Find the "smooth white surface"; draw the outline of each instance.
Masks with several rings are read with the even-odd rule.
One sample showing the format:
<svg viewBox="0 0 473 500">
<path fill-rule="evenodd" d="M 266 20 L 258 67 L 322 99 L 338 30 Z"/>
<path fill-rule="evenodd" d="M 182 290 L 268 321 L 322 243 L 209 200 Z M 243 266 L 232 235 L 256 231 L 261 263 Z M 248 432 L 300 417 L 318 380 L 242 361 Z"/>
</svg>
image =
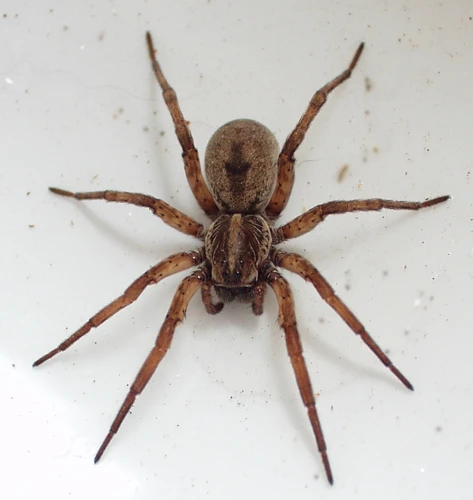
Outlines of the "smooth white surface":
<svg viewBox="0 0 473 500">
<path fill-rule="evenodd" d="M 473 9 L 469 0 L 441 3 L 423 1 L 326 3 L 310 0 L 267 2 L 178 1 L 6 2 L 0 13 L 1 136 L 0 167 L 1 261 L 0 369 L 2 497 L 7 498 L 93 499 L 256 498 L 338 499 L 471 498 L 473 488 L 472 239 Z M 201 154 L 213 130 L 233 117 L 256 118 L 274 131 L 281 144 L 299 118 L 314 91 L 345 68 L 361 40 L 367 45 L 353 77 L 332 95 L 299 149 L 294 194 L 281 221 L 286 221 L 314 205 L 333 199 L 380 197 L 413 201 L 450 193 L 449 203 L 418 213 L 378 213 L 331 217 L 314 232 L 284 246 L 302 253 L 315 263 L 416 388 L 414 394 L 404 389 L 307 284 L 292 276 L 299 324 L 334 473 L 335 487 L 328 486 L 276 321 L 276 302 L 269 292 L 264 315 L 256 319 L 246 307 L 229 306 L 217 317 L 206 315 L 198 297 L 191 303 L 185 323 L 179 327 L 171 350 L 98 466 L 92 459 L 156 335 L 180 276 L 167 279 L 62 355 L 35 370 L 30 363 L 64 339 L 147 268 L 173 252 L 195 248 L 195 241 L 170 229 L 143 209 L 93 202 L 80 204 L 48 193 L 50 184 L 73 190 L 121 189 L 153 194 L 205 223 L 187 185 L 172 125 L 151 72 L 144 41 L 145 30 L 152 30 L 165 74 L 175 88 Z M 338 184 L 337 173 L 344 163 L 350 165 L 346 178 Z"/>
</svg>

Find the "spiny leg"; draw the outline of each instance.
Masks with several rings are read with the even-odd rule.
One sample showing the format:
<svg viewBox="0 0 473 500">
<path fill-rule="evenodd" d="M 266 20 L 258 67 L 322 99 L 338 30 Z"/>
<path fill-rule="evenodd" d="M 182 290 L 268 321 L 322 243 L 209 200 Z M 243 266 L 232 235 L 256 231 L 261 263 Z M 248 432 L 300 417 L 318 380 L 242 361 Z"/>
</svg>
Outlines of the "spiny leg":
<svg viewBox="0 0 473 500">
<path fill-rule="evenodd" d="M 358 48 L 347 70 L 342 73 L 317 91 L 313 96 L 304 114 L 303 114 L 295 128 L 288 137 L 279 156 L 278 165 L 278 177 L 275 191 L 266 209 L 267 214 L 272 217 L 278 217 L 286 205 L 291 193 L 294 181 L 294 164 L 295 160 L 294 156 L 295 152 L 303 140 L 313 120 L 327 100 L 329 94 L 346 80 L 350 77 L 361 55 L 364 46 L 363 42 Z"/>
<path fill-rule="evenodd" d="M 202 174 L 198 152 L 195 147 L 193 139 L 187 122 L 184 118 L 178 102 L 177 96 L 174 90 L 170 86 L 163 74 L 155 55 L 155 50 L 151 34 L 147 31 L 146 39 L 153 70 L 162 91 L 163 97 L 170 113 L 175 127 L 176 134 L 182 149 L 182 154 L 185 166 L 185 170 L 188 182 L 192 191 L 200 206 L 207 215 L 217 215 L 218 209 L 210 192 L 206 184 Z"/>
<path fill-rule="evenodd" d="M 304 404 L 307 409 L 309 418 L 323 462 L 328 481 L 333 485 L 333 478 L 327 452 L 327 449 L 322 429 L 316 408 L 316 404 L 312 387 L 309 375 L 303 355 L 303 351 L 297 327 L 292 293 L 288 283 L 274 267 L 266 276 L 266 280 L 274 291 L 278 301 L 279 308 L 278 321 L 285 334 L 287 349 L 293 368 L 300 393 Z"/>
<path fill-rule="evenodd" d="M 107 320 L 119 311 L 132 303 L 139 297 L 146 287 L 152 284 L 156 284 L 163 279 L 171 275 L 202 263 L 204 253 L 200 250 L 187 253 L 179 253 L 171 256 L 152 267 L 137 279 L 127 288 L 123 294 L 106 306 L 93 316 L 73 334 L 64 341 L 57 347 L 34 362 L 33 366 L 37 366 L 48 360 L 57 354 L 66 350 L 86 334 L 93 328 L 97 327 Z"/>
<path fill-rule="evenodd" d="M 165 223 L 183 233 L 202 239 L 203 229 L 203 225 L 197 222 L 183 213 L 161 200 L 148 195 L 141 194 L 108 190 L 104 191 L 88 192 L 71 192 L 50 186 L 50 191 L 59 195 L 74 198 L 78 200 L 104 200 L 110 202 L 114 202 L 130 204 L 150 209 L 153 213 L 162 219 Z"/>
<path fill-rule="evenodd" d="M 300 236 L 312 230 L 329 215 L 363 211 L 379 211 L 383 209 L 400 210 L 419 210 L 425 208 L 444 202 L 451 197 L 447 195 L 427 200 L 423 202 L 396 201 L 392 200 L 376 199 L 341 201 L 335 201 L 316 206 L 282 226 L 277 228 L 275 242 L 279 243 L 286 240 Z"/>
<path fill-rule="evenodd" d="M 174 296 L 170 307 L 156 340 L 155 345 L 147 357 L 130 388 L 126 397 L 115 418 L 105 439 L 99 449 L 95 457 L 94 462 L 98 462 L 113 437 L 118 431 L 122 423 L 133 404 L 137 396 L 141 393 L 152 376 L 169 348 L 173 337 L 176 326 L 184 319 L 188 304 L 193 296 L 207 279 L 206 274 L 201 270 L 197 270 L 191 275 L 185 278 L 180 284 Z"/>
<path fill-rule="evenodd" d="M 410 390 L 414 390 L 413 386 L 403 374 L 393 364 L 389 358 L 381 349 L 358 319 L 336 294 L 331 286 L 314 266 L 302 256 L 294 253 L 289 253 L 279 250 L 275 250 L 272 255 L 272 260 L 274 264 L 297 274 L 307 281 L 313 284 L 324 301 L 328 303 L 339 315 L 352 330 L 356 334 L 360 336 L 363 341 L 386 367 Z"/>
</svg>

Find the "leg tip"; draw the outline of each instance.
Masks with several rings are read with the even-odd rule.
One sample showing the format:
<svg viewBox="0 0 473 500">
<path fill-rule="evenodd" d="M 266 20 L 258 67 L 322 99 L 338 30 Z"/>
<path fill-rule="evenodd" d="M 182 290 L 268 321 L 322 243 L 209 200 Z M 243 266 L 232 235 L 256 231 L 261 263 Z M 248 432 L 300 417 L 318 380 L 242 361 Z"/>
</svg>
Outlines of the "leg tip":
<svg viewBox="0 0 473 500">
<path fill-rule="evenodd" d="M 422 203 L 422 208 L 424 208 L 439 204 L 440 203 L 442 203 L 450 199 L 452 197 L 449 195 L 445 195 L 432 199 L 426 200 L 426 201 Z"/>
<path fill-rule="evenodd" d="M 401 381 L 408 390 L 414 391 L 414 387 L 403 375 L 401 379 Z"/>
<path fill-rule="evenodd" d="M 32 365 L 33 369 L 35 367 L 37 367 L 47 360 L 48 359 L 50 359 L 47 356 L 43 356 L 35 361 Z"/>
<path fill-rule="evenodd" d="M 94 458 L 94 464 L 96 464 L 101 458 L 104 452 L 111 440 L 114 434 L 110 431 L 101 445 Z"/>
<path fill-rule="evenodd" d="M 103 454 L 105 447 L 104 449 L 103 443 L 102 445 L 99 449 L 94 458 L 94 464 L 97 464 L 100 460 Z"/>
<path fill-rule="evenodd" d="M 151 57 L 154 59 L 155 55 L 155 50 L 153 41 L 152 36 L 150 31 L 147 31 L 146 34 L 146 40 L 149 52 Z"/>
<path fill-rule="evenodd" d="M 364 47 L 364 42 L 362 42 L 359 46 L 348 69 L 350 72 L 353 71 L 360 57 Z"/>
<path fill-rule="evenodd" d="M 38 359 L 33 363 L 33 367 L 36 367 L 42 364 L 53 357 L 61 351 L 59 348 L 58 348 L 51 351 Z"/>
<path fill-rule="evenodd" d="M 331 468 L 326 451 L 322 451 L 322 459 L 327 479 L 330 485 L 333 485 L 334 482 Z"/>
<path fill-rule="evenodd" d="M 49 191 L 50 191 L 55 194 L 62 195 L 60 196 L 74 197 L 74 193 L 58 188 L 54 187 L 49 187 Z"/>
</svg>

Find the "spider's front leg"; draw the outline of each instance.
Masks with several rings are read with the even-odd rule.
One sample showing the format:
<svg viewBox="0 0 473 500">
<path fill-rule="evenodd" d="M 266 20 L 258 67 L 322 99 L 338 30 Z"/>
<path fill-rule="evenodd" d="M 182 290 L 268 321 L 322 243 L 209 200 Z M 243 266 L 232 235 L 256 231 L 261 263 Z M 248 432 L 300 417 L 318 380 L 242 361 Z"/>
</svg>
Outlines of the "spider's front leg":
<svg viewBox="0 0 473 500">
<path fill-rule="evenodd" d="M 190 187 L 194 195 L 200 206 L 208 216 L 212 216 L 218 214 L 218 209 L 212 196 L 206 184 L 202 174 L 198 152 L 194 144 L 193 138 L 188 125 L 183 115 L 179 105 L 176 93 L 167 81 L 155 56 L 155 50 L 151 34 L 147 31 L 146 39 L 149 55 L 154 73 L 162 91 L 163 97 L 170 113 L 175 127 L 176 134 L 182 149 L 182 156 L 184 161 L 186 176 Z"/>
<path fill-rule="evenodd" d="M 157 337 L 155 344 L 142 366 L 129 390 L 127 395 L 113 422 L 107 435 L 96 455 L 94 461 L 97 463 L 115 434 L 116 434 L 138 395 L 142 392 L 163 358 L 170 347 L 176 326 L 184 319 L 188 304 L 193 296 L 198 290 L 208 279 L 206 273 L 202 270 L 197 270 L 191 275 L 185 278 L 180 284 L 174 296 L 164 322 Z"/>
<path fill-rule="evenodd" d="M 50 191 L 54 193 L 62 196 L 74 198 L 78 200 L 104 200 L 110 202 L 124 203 L 147 208 L 151 210 L 154 214 L 162 219 L 167 224 L 177 230 L 186 234 L 202 239 L 204 230 L 203 225 L 197 222 L 180 211 L 161 200 L 148 195 L 110 190 L 91 192 L 73 192 L 53 187 L 49 187 Z"/>
<path fill-rule="evenodd" d="M 330 484 L 333 484 L 333 477 L 328 457 L 326 445 L 322 429 L 316 408 L 316 403 L 309 375 L 303 354 L 303 351 L 297 326 L 294 303 L 291 290 L 288 283 L 274 267 L 268 270 L 265 277 L 267 282 L 274 291 L 278 301 L 279 308 L 278 321 L 285 334 L 287 348 L 298 386 L 303 402 L 307 410 L 309 418 L 323 462 L 327 478 Z"/>
<path fill-rule="evenodd" d="M 313 120 L 327 100 L 329 94 L 350 77 L 360 57 L 364 47 L 363 42 L 358 48 L 348 68 L 338 76 L 318 90 L 313 96 L 308 107 L 300 119 L 298 123 L 286 140 L 279 156 L 278 163 L 278 175 L 276 188 L 266 209 L 267 214 L 271 217 L 278 217 L 286 205 L 290 196 L 294 182 L 294 166 L 295 160 L 294 156 L 295 152 L 302 142 Z"/>
</svg>

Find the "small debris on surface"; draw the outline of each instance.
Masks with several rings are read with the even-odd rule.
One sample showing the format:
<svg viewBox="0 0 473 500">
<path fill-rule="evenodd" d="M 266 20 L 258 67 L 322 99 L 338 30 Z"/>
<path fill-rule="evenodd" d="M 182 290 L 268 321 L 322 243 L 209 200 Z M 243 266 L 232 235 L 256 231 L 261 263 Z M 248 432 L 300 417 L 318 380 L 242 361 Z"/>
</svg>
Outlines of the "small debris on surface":
<svg viewBox="0 0 473 500">
<path fill-rule="evenodd" d="M 120 115 L 122 115 L 124 112 L 124 108 L 120 107 L 113 115 L 113 119 L 118 119 Z"/>
<path fill-rule="evenodd" d="M 349 165 L 348 164 L 344 164 L 339 170 L 337 175 L 337 179 L 338 183 L 341 183 L 345 178 L 347 174 L 349 169 Z"/>
</svg>

